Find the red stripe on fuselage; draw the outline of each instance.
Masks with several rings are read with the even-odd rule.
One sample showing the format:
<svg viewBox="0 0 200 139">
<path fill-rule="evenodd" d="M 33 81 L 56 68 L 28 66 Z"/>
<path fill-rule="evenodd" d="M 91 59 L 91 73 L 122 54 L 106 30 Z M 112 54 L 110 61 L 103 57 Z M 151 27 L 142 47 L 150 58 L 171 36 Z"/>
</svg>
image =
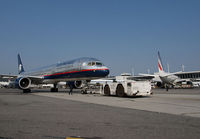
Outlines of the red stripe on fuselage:
<svg viewBox="0 0 200 139">
<path fill-rule="evenodd" d="M 104 69 L 87 69 L 79 71 L 75 71 L 65 72 L 58 73 L 46 75 L 42 75 L 45 76 L 52 76 L 66 74 L 74 73 L 81 72 L 90 71 L 103 70 L 109 70 L 106 68 Z"/>
</svg>

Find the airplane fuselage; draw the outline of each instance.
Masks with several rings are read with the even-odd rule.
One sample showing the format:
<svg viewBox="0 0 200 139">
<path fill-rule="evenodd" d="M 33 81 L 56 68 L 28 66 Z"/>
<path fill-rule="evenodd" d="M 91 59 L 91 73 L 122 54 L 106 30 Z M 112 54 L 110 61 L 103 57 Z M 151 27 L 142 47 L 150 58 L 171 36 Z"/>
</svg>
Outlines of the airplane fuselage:
<svg viewBox="0 0 200 139">
<path fill-rule="evenodd" d="M 174 75 L 169 75 L 167 76 L 159 76 L 163 83 L 174 85 L 176 84 L 176 80 L 180 79 L 176 76 Z"/>
<path fill-rule="evenodd" d="M 72 61 L 60 62 L 60 63 L 44 67 L 20 74 L 20 76 L 24 77 L 29 76 L 40 76 L 42 79 L 43 77 L 42 83 L 55 83 L 61 81 L 66 81 L 85 80 L 89 80 L 101 78 L 107 76 L 109 73 L 109 69 L 105 66 L 98 60 L 94 58 L 78 58 L 80 59 L 70 60 Z"/>
</svg>

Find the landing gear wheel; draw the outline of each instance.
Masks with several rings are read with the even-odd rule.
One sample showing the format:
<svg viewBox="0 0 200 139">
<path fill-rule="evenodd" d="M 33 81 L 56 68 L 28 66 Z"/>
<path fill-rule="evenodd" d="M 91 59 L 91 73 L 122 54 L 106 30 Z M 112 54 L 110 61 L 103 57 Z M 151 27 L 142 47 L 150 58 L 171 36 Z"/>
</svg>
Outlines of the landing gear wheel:
<svg viewBox="0 0 200 139">
<path fill-rule="evenodd" d="M 58 92 L 57 83 L 55 83 L 53 89 L 52 87 L 50 91 L 53 92 Z"/>
<path fill-rule="evenodd" d="M 116 91 L 116 95 L 120 97 L 124 97 L 125 95 L 124 91 L 124 87 L 120 84 L 119 86 L 118 84 Z"/>
<path fill-rule="evenodd" d="M 82 95 L 83 94 L 87 94 L 87 90 L 81 90 Z"/>
<path fill-rule="evenodd" d="M 110 87 L 107 85 L 105 85 L 104 90 L 104 95 L 106 96 L 110 96 Z"/>
</svg>

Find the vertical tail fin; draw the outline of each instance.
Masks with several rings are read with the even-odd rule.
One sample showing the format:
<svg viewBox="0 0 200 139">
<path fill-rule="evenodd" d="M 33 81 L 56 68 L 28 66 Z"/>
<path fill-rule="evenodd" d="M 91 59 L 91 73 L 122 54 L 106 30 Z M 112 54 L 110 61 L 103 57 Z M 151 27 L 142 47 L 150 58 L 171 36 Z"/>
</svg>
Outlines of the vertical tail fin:
<svg viewBox="0 0 200 139">
<path fill-rule="evenodd" d="M 164 70 L 162 65 L 162 61 L 160 56 L 160 52 L 158 50 L 158 60 L 159 72 L 163 72 Z"/>
<path fill-rule="evenodd" d="M 20 75 L 23 71 L 24 73 L 24 69 L 21 59 L 20 54 L 18 54 L 18 72 Z"/>
</svg>

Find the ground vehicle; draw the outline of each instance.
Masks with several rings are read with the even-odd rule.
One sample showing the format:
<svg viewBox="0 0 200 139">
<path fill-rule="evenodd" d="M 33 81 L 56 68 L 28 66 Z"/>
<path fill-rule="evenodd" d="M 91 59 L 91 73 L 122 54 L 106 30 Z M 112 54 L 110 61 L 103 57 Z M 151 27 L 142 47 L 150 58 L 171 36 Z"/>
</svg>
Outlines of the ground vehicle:
<svg viewBox="0 0 200 139">
<path fill-rule="evenodd" d="M 115 95 L 120 97 L 127 96 L 148 96 L 152 94 L 151 89 L 151 82 L 149 81 L 136 81 L 131 78 L 131 76 L 127 75 L 123 75 L 119 76 L 115 76 L 117 77 L 111 82 L 107 82 L 103 83 L 100 93 L 101 94 L 109 96 L 110 95 Z"/>
</svg>

